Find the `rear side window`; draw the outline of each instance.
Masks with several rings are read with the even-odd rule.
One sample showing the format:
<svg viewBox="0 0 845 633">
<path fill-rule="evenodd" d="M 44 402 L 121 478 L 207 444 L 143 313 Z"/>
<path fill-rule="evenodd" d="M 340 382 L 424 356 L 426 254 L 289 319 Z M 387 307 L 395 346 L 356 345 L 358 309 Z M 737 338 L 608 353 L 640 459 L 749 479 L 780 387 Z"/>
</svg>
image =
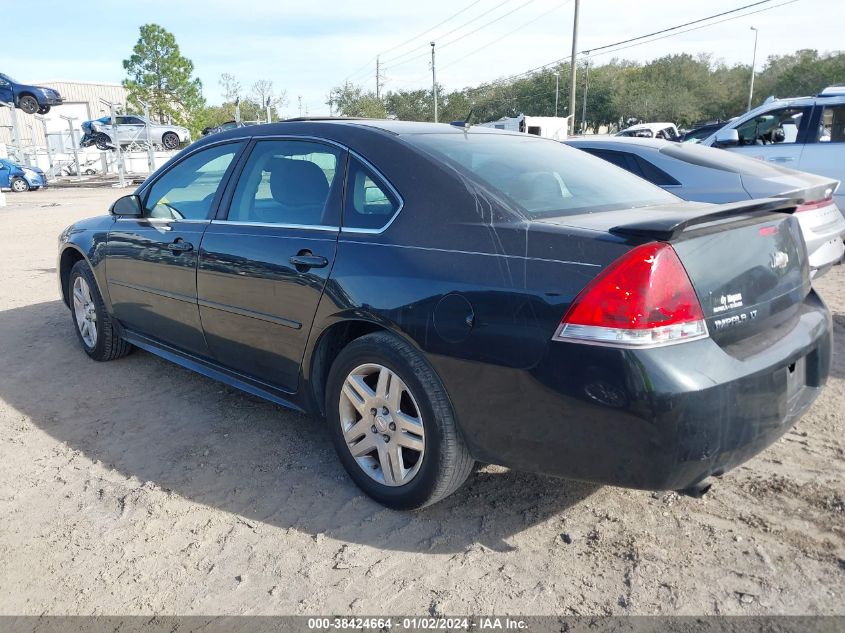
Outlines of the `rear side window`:
<svg viewBox="0 0 845 633">
<path fill-rule="evenodd" d="M 823 108 L 816 137 L 816 142 L 822 142 L 841 143 L 845 142 L 845 104 L 840 105 L 826 106 Z"/>
<path fill-rule="evenodd" d="M 652 163 L 638 155 L 632 155 L 632 157 L 637 164 L 639 168 L 641 176 L 647 180 L 659 186 L 675 186 L 680 184 L 677 180 L 661 169 Z"/>
<path fill-rule="evenodd" d="M 556 141 L 525 135 L 478 131 L 458 134 L 429 134 L 407 135 L 407 142 L 448 163 L 492 189 L 503 194 L 531 219 L 608 210 L 616 210 L 661 204 L 678 203 L 680 199 L 642 179 L 614 168 L 602 160 Z"/>
<path fill-rule="evenodd" d="M 342 181 L 342 152 L 335 147 L 311 141 L 287 140 L 257 141 L 239 178 L 226 220 L 250 223 L 304 226 L 337 226 L 337 212 L 339 205 L 339 186 Z"/>
<path fill-rule="evenodd" d="M 400 207 L 400 202 L 386 182 L 353 156 L 350 160 L 343 223 L 345 229 L 381 230 L 389 223 Z"/>
<path fill-rule="evenodd" d="M 593 149 L 585 149 L 591 154 L 618 166 L 659 186 L 671 186 L 680 184 L 677 180 L 647 160 L 638 155 L 632 153 L 613 150 Z"/>
</svg>

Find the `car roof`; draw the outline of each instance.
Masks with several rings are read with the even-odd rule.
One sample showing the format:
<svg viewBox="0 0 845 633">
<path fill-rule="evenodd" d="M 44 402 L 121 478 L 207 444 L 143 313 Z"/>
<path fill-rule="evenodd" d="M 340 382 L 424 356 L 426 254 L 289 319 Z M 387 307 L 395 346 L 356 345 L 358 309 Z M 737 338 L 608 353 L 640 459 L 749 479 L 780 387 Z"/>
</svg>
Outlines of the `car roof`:
<svg viewBox="0 0 845 633">
<path fill-rule="evenodd" d="M 670 122 L 652 122 L 648 123 L 644 123 L 633 125 L 621 130 L 621 132 L 632 130 L 649 130 L 662 129 L 668 127 L 675 127 L 675 124 Z"/>
<path fill-rule="evenodd" d="M 418 134 L 449 134 L 456 135 L 469 134 L 473 135 L 488 134 L 528 137 L 544 140 L 548 139 L 523 133 L 478 126 L 461 127 L 444 123 L 438 123 L 373 119 L 333 118 L 300 118 L 265 124 L 260 124 L 234 128 L 206 136 L 196 142 L 193 147 L 230 139 L 288 135 L 321 137 L 341 142 L 351 134 L 363 132 L 378 135 L 394 137 Z"/>
<path fill-rule="evenodd" d="M 624 146 L 628 147 L 633 146 L 652 148 L 658 150 L 671 141 L 661 139 L 637 137 L 621 137 L 615 136 L 595 135 L 568 139 L 564 142 L 569 145 L 576 146 L 585 146 L 608 147 L 613 145 Z"/>
</svg>

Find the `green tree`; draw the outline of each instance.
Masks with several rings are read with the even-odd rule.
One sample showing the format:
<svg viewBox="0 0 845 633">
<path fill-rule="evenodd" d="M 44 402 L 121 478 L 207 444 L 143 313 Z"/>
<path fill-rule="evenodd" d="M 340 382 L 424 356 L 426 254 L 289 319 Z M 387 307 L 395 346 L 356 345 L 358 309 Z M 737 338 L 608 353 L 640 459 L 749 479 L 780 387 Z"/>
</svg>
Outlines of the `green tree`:
<svg viewBox="0 0 845 633">
<path fill-rule="evenodd" d="M 151 117 L 161 122 L 172 121 L 183 124 L 192 120 L 194 116 L 204 105 L 201 80 L 191 77 L 195 67 L 192 62 L 181 54 L 173 34 L 156 24 L 147 24 L 140 27 L 140 36 L 131 56 L 122 63 L 129 77 L 122 82 L 128 93 L 127 102 L 132 107 L 140 110 L 142 101 L 150 105 Z"/>
</svg>

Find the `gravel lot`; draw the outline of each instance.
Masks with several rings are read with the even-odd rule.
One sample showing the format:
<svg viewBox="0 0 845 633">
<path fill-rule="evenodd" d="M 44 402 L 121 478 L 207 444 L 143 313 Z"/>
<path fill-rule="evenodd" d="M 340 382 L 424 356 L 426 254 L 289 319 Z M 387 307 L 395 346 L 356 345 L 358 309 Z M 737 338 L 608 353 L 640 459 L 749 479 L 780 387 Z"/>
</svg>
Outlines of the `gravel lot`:
<svg viewBox="0 0 845 633">
<path fill-rule="evenodd" d="M 322 424 L 229 388 L 139 351 L 114 363 L 91 362 L 78 347 L 68 311 L 58 297 L 55 272 L 56 236 L 71 221 L 105 212 L 116 189 L 55 189 L 7 196 L 9 206 L 0 210 L 0 271 L 0 614 L 505 614 L 845 614 L 845 267 L 836 268 L 816 285 L 837 319 L 833 376 L 825 392 L 796 428 L 757 458 L 724 476 L 704 499 L 601 487 L 483 466 L 457 495 L 416 514 L 392 512 L 370 501 L 345 477 Z"/>
</svg>

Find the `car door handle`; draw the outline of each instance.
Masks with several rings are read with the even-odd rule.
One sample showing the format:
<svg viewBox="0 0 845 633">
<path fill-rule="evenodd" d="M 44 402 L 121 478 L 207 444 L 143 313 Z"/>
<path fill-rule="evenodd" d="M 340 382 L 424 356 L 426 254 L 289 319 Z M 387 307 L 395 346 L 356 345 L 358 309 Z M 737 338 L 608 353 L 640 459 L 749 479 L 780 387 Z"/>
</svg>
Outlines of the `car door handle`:
<svg viewBox="0 0 845 633">
<path fill-rule="evenodd" d="M 295 255 L 290 257 L 289 262 L 301 272 L 311 268 L 322 268 L 328 266 L 328 259 L 322 256 L 314 256 L 311 251 L 305 250 Z"/>
<path fill-rule="evenodd" d="M 167 249 L 174 253 L 189 252 L 193 250 L 193 244 L 189 242 L 186 242 L 180 239 L 173 242 L 167 245 Z"/>
<path fill-rule="evenodd" d="M 772 162 L 792 162 L 796 159 L 795 158 L 790 156 L 778 156 L 774 157 L 771 157 L 769 160 Z"/>
</svg>

